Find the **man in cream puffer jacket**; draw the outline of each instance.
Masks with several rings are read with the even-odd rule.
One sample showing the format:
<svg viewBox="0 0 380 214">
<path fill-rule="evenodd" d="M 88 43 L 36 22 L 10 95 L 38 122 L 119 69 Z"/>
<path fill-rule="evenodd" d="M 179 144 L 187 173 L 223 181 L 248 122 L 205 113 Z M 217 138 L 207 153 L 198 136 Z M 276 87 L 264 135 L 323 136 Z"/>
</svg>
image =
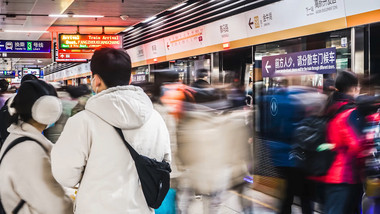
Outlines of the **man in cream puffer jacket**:
<svg viewBox="0 0 380 214">
<path fill-rule="evenodd" d="M 168 131 L 162 118 L 153 108 L 151 101 L 141 88 L 128 85 L 131 68 L 130 59 L 126 52 L 110 48 L 104 48 L 95 52 L 91 63 L 91 69 L 93 73 L 92 88 L 97 94 L 89 99 L 84 110 L 69 119 L 60 137 L 52 151 L 52 166 L 53 174 L 57 181 L 63 185 L 69 187 L 79 186 L 74 209 L 76 214 L 102 214 L 106 213 L 119 214 L 125 213 L 134 214 L 154 213 L 153 209 L 149 208 L 145 200 L 134 162 L 129 152 L 114 127 L 122 129 L 125 138 L 138 153 L 160 161 L 163 160 L 170 161 L 170 143 Z"/>
</svg>

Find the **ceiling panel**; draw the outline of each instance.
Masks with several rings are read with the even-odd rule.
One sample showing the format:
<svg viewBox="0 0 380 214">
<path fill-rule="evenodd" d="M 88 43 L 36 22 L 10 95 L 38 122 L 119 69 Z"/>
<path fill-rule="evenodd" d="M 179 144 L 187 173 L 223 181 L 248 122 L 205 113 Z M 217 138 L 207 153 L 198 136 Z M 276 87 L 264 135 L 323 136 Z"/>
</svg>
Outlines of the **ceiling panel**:
<svg viewBox="0 0 380 214">
<path fill-rule="evenodd" d="M 58 18 L 54 18 L 45 16 L 38 16 L 40 15 L 53 13 L 55 14 L 59 14 L 66 10 L 71 4 L 75 0 L 17 0 L 12 1 L 8 0 L 8 4 L 2 1 L 1 6 L 0 29 L 1 27 L 0 35 L 0 39 L 7 40 L 38 40 L 44 33 L 14 33 L 4 32 L 7 30 L 23 30 L 44 31 L 48 29 L 56 20 Z M 20 8 L 27 11 L 20 13 L 16 13 L 14 12 L 16 8 Z M 8 16 L 13 15 L 12 18 Z"/>
<path fill-rule="evenodd" d="M 103 15 L 106 17 L 96 19 L 92 18 L 88 19 L 68 18 L 59 18 L 53 25 L 93 25 L 116 26 L 129 26 L 137 23 L 151 16 L 169 8 L 183 0 L 159 0 L 161 1 L 153 0 L 126 0 L 123 4 L 121 0 L 99 0 L 89 1 L 79 0 L 81 1 L 76 1 L 64 12 L 65 14 L 70 13 L 84 15 Z M 126 15 L 130 17 L 125 20 L 122 20 L 119 15 Z"/>
<path fill-rule="evenodd" d="M 108 34 L 117 34 L 129 26 L 136 24 L 177 4 L 184 0 L 124 0 L 124 4 L 121 0 L 0 0 L 0 40 L 51 40 L 52 33 L 15 33 L 3 32 L 6 30 L 34 30 L 55 32 L 62 33 L 76 33 L 79 25 L 79 32 L 83 34 L 89 34 L 94 33 L 98 34 L 102 33 L 102 26 L 104 26 L 104 32 Z M 104 15 L 104 18 L 75 18 L 71 17 L 65 18 L 56 18 L 48 17 L 48 14 L 69 14 L 67 13 L 81 15 Z M 51 63 L 48 59 L 44 59 L 40 65 L 45 65 Z M 129 18 L 123 19 L 120 18 L 121 15 Z M 17 63 L 24 63 L 23 58 Z"/>
<path fill-rule="evenodd" d="M 18 0 L 20 1 L 14 0 L 8 0 L 6 4 L 6 1 L 2 1 L 1 9 L 1 13 L 26 13 L 30 12 L 35 4 L 36 0 Z"/>
</svg>

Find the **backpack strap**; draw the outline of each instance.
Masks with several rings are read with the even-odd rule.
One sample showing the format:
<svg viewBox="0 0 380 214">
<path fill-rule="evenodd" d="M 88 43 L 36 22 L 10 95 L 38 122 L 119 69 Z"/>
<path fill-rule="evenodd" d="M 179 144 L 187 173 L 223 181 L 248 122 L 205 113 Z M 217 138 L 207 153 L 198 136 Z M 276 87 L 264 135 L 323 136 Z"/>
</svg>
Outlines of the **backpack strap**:
<svg viewBox="0 0 380 214">
<path fill-rule="evenodd" d="M 131 155 L 134 161 L 135 160 L 141 155 L 134 150 L 134 149 L 125 139 L 121 129 L 116 127 L 114 127 L 117 132 L 123 141 L 125 145 L 128 149 L 129 150 Z"/>
<path fill-rule="evenodd" d="M 15 208 L 12 212 L 12 214 L 17 214 L 21 209 L 25 203 L 25 201 L 21 199 L 17 206 Z"/>
<path fill-rule="evenodd" d="M 162 187 L 162 189 L 169 189 L 170 187 L 170 178 L 169 174 L 165 173 L 161 173 Z M 157 198 L 157 203 L 152 206 L 153 207 L 158 207 L 162 204 L 159 202 L 162 202 L 166 196 L 167 194 L 167 192 L 163 191 L 159 191 L 159 194 Z"/>
<path fill-rule="evenodd" d="M 5 150 L 3 154 L 3 155 L 0 160 L 0 165 L 2 161 L 5 156 L 13 147 L 22 142 L 27 141 L 33 141 L 40 145 L 46 153 L 48 153 L 47 149 L 39 142 L 36 140 L 32 138 L 28 137 L 22 137 L 18 138 L 11 142 L 7 148 Z"/>
<path fill-rule="evenodd" d="M 42 147 L 45 152 L 48 153 L 47 149 L 39 142 L 36 140 L 32 138 L 28 137 L 20 137 L 11 142 L 7 148 L 5 150 L 3 154 L 3 155 L 0 160 L 0 164 L 5 156 L 12 148 L 18 144 L 23 142 L 26 141 L 33 141 L 35 142 Z M 22 198 L 19 203 L 17 205 L 12 212 L 12 214 L 17 214 L 21 209 L 25 203 L 25 202 Z M 1 204 L 1 199 L 0 202 Z"/>
</svg>

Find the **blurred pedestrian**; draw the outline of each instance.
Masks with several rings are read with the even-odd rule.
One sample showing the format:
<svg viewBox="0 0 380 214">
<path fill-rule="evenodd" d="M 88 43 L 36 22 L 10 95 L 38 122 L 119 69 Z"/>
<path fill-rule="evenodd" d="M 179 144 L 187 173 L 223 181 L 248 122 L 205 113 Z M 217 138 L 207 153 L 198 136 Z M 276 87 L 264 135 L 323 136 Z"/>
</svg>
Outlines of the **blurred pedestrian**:
<svg viewBox="0 0 380 214">
<path fill-rule="evenodd" d="M 207 69 L 197 69 L 196 74 L 197 80 L 191 84 L 191 86 L 193 90 L 193 95 L 195 103 L 200 103 L 205 104 L 213 102 L 222 99 L 223 95 L 221 90 L 218 89 L 213 86 L 207 81 L 208 79 L 209 73 Z"/>
<path fill-rule="evenodd" d="M 6 96 L 5 98 L 4 93 L 8 90 L 9 84 L 9 82 L 4 79 L 1 79 L 0 82 L 0 107 L 1 109 L 4 105 L 6 101 Z"/>
<path fill-rule="evenodd" d="M 186 108 L 187 103 L 194 103 L 195 101 L 194 97 L 195 91 L 190 87 L 182 83 L 179 79 L 179 75 L 178 71 L 174 70 L 165 70 L 163 71 L 156 72 L 155 80 L 156 84 L 161 86 L 161 94 L 160 101 L 169 109 L 169 113 L 175 117 L 177 121 L 181 118 L 182 114 Z"/>
<path fill-rule="evenodd" d="M 88 100 L 91 96 L 91 91 L 88 87 L 87 85 L 80 85 L 76 87 L 68 87 L 67 90 L 71 97 L 77 101 L 77 103 L 71 110 L 71 116 L 73 116 L 81 111 L 85 109 L 85 106 Z"/>
<path fill-rule="evenodd" d="M 233 83 L 232 83 L 228 89 L 227 95 L 227 99 L 231 102 L 233 108 L 237 108 L 242 107 L 246 105 L 246 95 L 245 90 L 243 85 L 238 82 L 238 80 Z"/>
<path fill-rule="evenodd" d="M 311 197 L 311 185 L 306 178 L 306 173 L 296 165 L 296 162 L 290 155 L 296 142 L 293 137 L 297 128 L 297 124 L 305 118 L 318 111 L 317 109 L 323 109 L 323 104 L 327 97 L 318 93 L 315 89 L 301 86 L 288 86 L 288 81 L 284 80 L 280 83 L 280 87 L 274 87 L 266 91 L 264 95 L 259 97 L 260 129 L 260 136 L 269 149 L 273 163 L 280 176 L 285 182 L 280 208 L 278 214 L 291 214 L 294 197 L 299 195 L 303 214 L 311 214 L 313 211 Z"/>
<path fill-rule="evenodd" d="M 208 214 L 218 213 L 221 203 L 221 195 L 228 189 L 233 188 L 241 193 L 243 190 L 244 177 L 248 175 L 247 162 L 249 159 L 248 128 L 245 123 L 246 119 L 246 112 L 242 111 L 227 111 L 222 114 L 221 111 L 210 109 L 205 106 L 200 106 L 198 110 L 186 111 L 179 122 L 178 133 L 178 155 L 185 171 L 181 176 L 178 193 L 178 207 L 181 214 L 189 213 L 190 202 L 194 199 L 195 195 L 201 195 L 203 202 L 203 213 Z M 242 208 L 245 213 L 252 213 L 252 204 L 242 200 Z"/>
<path fill-rule="evenodd" d="M 149 207 L 145 199 L 135 165 L 134 161 L 115 128 L 120 128 L 129 144 L 140 154 L 160 161 L 165 160 L 170 162 L 170 150 L 169 133 L 161 116 L 155 111 L 149 98 L 141 88 L 129 85 L 131 74 L 131 60 L 128 54 L 121 49 L 104 48 L 96 50 L 91 60 L 91 69 L 93 76 L 91 83 L 92 89 L 96 94 L 87 101 L 85 109 L 69 119 L 59 139 L 52 150 L 52 166 L 53 174 L 57 181 L 63 185 L 69 187 L 79 186 L 76 202 L 75 214 L 132 213 L 154 213 L 154 210 Z"/>
<path fill-rule="evenodd" d="M 64 87 L 58 82 L 53 82 L 52 84 L 56 90 L 58 95 L 58 98 L 61 100 L 62 104 L 62 109 L 63 107 L 62 113 L 59 119 L 47 129 L 44 131 L 44 135 L 53 143 L 56 143 L 59 137 L 62 132 L 67 120 L 71 115 L 72 110 L 78 103 L 78 102 L 70 93 L 72 89 L 70 88 L 76 88 L 77 86 Z"/>
<path fill-rule="evenodd" d="M 360 131 L 360 125 L 361 121 L 356 108 L 355 99 L 359 94 L 360 90 L 357 77 L 353 72 L 343 71 L 337 74 L 335 82 L 335 87 L 337 91 L 333 92 L 330 96 L 326 107 L 325 114 L 328 118 L 331 118 L 327 124 L 327 130 L 326 137 L 327 143 L 322 145 L 317 149 L 320 151 L 329 149 L 336 152 L 334 160 L 326 175 L 315 179 L 324 183 L 324 213 L 329 214 L 343 214 L 360 213 L 361 211 L 362 186 L 359 173 L 360 170 L 358 160 L 359 154 L 362 150 Z"/>
<path fill-rule="evenodd" d="M 208 71 L 209 70 L 201 68 L 203 69 L 198 69 L 196 72 L 196 81 L 194 81 L 191 85 L 192 87 L 199 88 L 205 88 L 210 87 L 210 83 L 207 81 L 208 77 Z"/>
<path fill-rule="evenodd" d="M 10 134 L 7 138 L 1 150 L 2 161 L 0 167 L 0 188 L 1 202 L 6 212 L 11 213 L 18 206 L 20 213 L 47 213 L 64 214 L 73 213 L 71 199 L 65 193 L 63 189 L 56 181 L 51 173 L 50 154 L 52 143 L 41 134 L 47 127 L 58 119 L 62 110 L 61 104 L 53 87 L 42 81 L 38 80 L 30 80 L 23 83 L 10 105 L 12 114 L 11 119 L 12 124 L 9 129 Z M 5 151 L 16 141 L 23 137 L 28 137 L 10 150 L 4 155 Z"/>
</svg>

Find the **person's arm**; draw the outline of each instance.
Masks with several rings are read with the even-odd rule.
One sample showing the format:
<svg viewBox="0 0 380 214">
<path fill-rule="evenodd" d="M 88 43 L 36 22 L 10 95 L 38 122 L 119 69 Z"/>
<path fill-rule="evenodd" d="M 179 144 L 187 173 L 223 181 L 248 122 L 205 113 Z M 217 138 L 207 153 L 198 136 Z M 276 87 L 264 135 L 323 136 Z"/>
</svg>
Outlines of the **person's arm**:
<svg viewBox="0 0 380 214">
<path fill-rule="evenodd" d="M 71 199 L 66 195 L 61 185 L 59 185 L 52 175 L 51 170 L 50 158 L 49 158 L 47 153 L 38 145 L 34 142 L 25 142 L 22 146 L 23 151 L 28 151 L 23 153 L 15 163 L 14 188 L 15 191 L 25 203 L 23 206 L 29 206 L 34 212 L 44 214 L 49 214 L 53 213 L 58 214 L 68 214 L 73 213 L 73 207 Z"/>
<path fill-rule="evenodd" d="M 54 177 L 58 182 L 64 186 L 69 187 L 74 187 L 81 181 L 88 157 L 90 150 L 90 140 L 89 142 L 87 123 L 82 112 L 78 114 L 73 117 L 69 118 L 60 137 L 57 142 L 53 147 L 51 154 L 52 166 L 52 170 Z"/>
</svg>

